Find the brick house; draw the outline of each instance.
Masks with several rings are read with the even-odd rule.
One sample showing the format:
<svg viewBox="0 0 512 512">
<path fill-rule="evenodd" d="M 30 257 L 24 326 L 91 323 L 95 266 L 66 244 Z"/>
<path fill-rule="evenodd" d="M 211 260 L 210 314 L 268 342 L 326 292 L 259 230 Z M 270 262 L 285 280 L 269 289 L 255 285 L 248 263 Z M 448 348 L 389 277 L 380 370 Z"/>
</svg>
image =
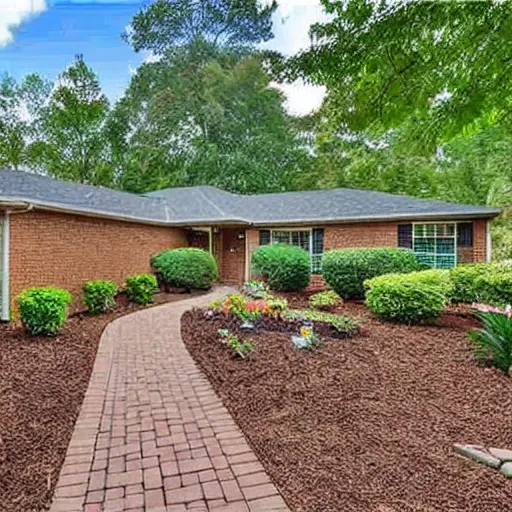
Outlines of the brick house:
<svg viewBox="0 0 512 512">
<path fill-rule="evenodd" d="M 500 213 L 499 209 L 416 199 L 409 197 L 355 189 L 339 189 L 255 195 L 237 195 L 208 186 L 166 189 L 142 195 L 62 181 L 23 172 L 0 170 L 0 289 L 1 319 L 8 320 L 13 298 L 26 287 L 52 285 L 66 288 L 79 298 L 84 281 L 95 279 L 113 279 L 121 284 L 128 275 L 149 270 L 149 256 L 164 249 L 188 246 L 203 247 L 217 258 L 222 283 L 240 283 L 250 277 L 250 255 L 259 245 L 278 242 L 299 245 L 310 253 L 313 273 L 312 287 L 323 286 L 319 273 L 323 251 L 336 248 L 371 247 L 405 247 L 415 252 L 419 259 L 436 267 L 451 267 L 458 263 L 489 260 L 491 250 L 489 221 Z"/>
</svg>

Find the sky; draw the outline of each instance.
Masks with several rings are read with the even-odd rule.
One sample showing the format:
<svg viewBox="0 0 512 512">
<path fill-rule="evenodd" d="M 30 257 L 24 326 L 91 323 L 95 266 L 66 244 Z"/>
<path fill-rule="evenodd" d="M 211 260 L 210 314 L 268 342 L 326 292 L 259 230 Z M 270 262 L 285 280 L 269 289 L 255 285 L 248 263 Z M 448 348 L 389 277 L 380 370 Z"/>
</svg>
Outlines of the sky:
<svg viewBox="0 0 512 512">
<path fill-rule="evenodd" d="M 121 39 L 121 34 L 129 24 L 134 14 L 151 0 L 0 0 L 0 73 L 8 73 L 19 79 L 29 72 L 37 72 L 53 80 L 74 58 L 75 54 L 82 54 L 86 62 L 98 74 L 103 89 L 112 102 L 118 99 L 128 84 L 133 70 L 150 56 L 143 53 L 136 54 L 129 45 Z M 326 19 L 318 0 L 281 0 L 278 11 L 274 15 L 274 30 L 275 38 L 263 46 L 289 55 L 309 46 L 308 28 L 312 23 Z M 297 115 L 305 114 L 319 107 L 324 93 L 324 88 L 301 84 L 275 85 L 282 89 L 288 98 L 286 105 L 290 113 Z"/>
</svg>

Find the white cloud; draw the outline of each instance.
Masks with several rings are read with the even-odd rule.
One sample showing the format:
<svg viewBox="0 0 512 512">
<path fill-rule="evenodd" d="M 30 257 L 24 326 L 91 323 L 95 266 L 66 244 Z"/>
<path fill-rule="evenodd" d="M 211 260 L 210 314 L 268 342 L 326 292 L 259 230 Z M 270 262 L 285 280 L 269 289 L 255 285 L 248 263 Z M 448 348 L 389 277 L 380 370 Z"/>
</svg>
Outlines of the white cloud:
<svg viewBox="0 0 512 512">
<path fill-rule="evenodd" d="M 326 22 L 329 18 L 321 6 L 319 0 L 280 0 L 278 9 L 274 14 L 273 25 L 275 38 L 261 46 L 264 48 L 276 50 L 288 56 L 308 48 L 310 44 L 309 30 L 311 25 L 317 22 Z M 275 84 L 278 88 L 284 92 L 288 98 L 287 107 L 290 113 L 294 115 L 305 115 L 319 108 L 325 93 L 325 87 L 296 82 L 292 84 Z"/>
<path fill-rule="evenodd" d="M 46 0 L 0 0 L 0 47 L 8 45 L 13 39 L 13 30 L 26 20 L 41 13 L 47 9 L 47 5 Z"/>
</svg>

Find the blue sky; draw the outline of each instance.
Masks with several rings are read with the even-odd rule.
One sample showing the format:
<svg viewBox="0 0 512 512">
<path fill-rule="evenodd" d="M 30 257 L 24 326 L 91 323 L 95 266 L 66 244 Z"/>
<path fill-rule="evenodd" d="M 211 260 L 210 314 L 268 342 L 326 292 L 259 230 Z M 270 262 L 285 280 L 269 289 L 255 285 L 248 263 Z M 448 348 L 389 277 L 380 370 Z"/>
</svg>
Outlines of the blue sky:
<svg viewBox="0 0 512 512">
<path fill-rule="evenodd" d="M 75 54 L 83 54 L 85 60 L 99 76 L 103 89 L 112 101 L 118 98 L 130 80 L 130 71 L 137 67 L 148 55 L 137 54 L 121 38 L 121 34 L 135 13 L 151 0 L 0 0 L 0 72 L 7 72 L 18 78 L 30 72 L 38 72 L 53 80 L 73 59 Z M 279 9 L 274 18 L 275 39 L 266 45 L 286 53 L 292 53 L 308 45 L 308 28 L 311 23 L 324 18 L 317 0 L 281 0 Z M 288 96 L 288 109 L 294 113 L 304 113 L 317 106 L 322 96 L 321 89 L 294 84 L 281 87 Z"/>
</svg>

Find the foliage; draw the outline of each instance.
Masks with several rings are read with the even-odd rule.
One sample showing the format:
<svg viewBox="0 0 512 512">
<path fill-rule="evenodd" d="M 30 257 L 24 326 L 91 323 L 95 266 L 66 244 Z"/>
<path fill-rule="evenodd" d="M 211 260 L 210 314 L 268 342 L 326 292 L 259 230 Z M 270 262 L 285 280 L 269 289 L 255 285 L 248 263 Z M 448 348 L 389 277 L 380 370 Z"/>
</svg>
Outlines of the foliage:
<svg viewBox="0 0 512 512">
<path fill-rule="evenodd" d="M 263 5 L 257 0 L 239 0 L 235 2 L 228 0 L 195 0 L 157 0 L 135 15 L 128 30 L 124 36 L 137 51 L 144 50 L 160 54 L 173 47 L 189 44 L 200 38 L 216 45 L 229 46 L 240 46 L 253 45 L 272 38 L 272 15 L 278 7 L 275 1 Z"/>
<path fill-rule="evenodd" d="M 88 281 L 83 285 L 84 301 L 90 313 L 94 315 L 106 312 L 114 307 L 115 303 L 115 297 L 119 288 L 115 282 L 103 280 Z"/>
<path fill-rule="evenodd" d="M 284 314 L 288 308 L 288 301 L 282 298 L 270 296 L 266 300 L 266 314 L 274 318 L 282 318 Z"/>
<path fill-rule="evenodd" d="M 419 272 L 413 272 L 405 274 L 392 274 L 384 275 L 365 281 L 366 295 L 366 303 L 370 310 L 385 319 L 410 324 L 435 320 L 441 314 L 448 303 L 453 292 L 453 288 L 448 271 L 444 270 L 427 270 Z"/>
<path fill-rule="evenodd" d="M 340 296 L 346 299 L 360 299 L 364 297 L 364 281 L 380 275 L 394 272 L 398 273 L 409 272 L 420 269 L 420 265 L 411 251 L 405 249 L 389 248 L 374 248 L 370 249 L 344 249 L 327 251 L 324 255 L 322 263 L 322 270 L 323 276 L 328 285 Z"/>
<path fill-rule="evenodd" d="M 338 304 L 342 302 L 342 300 L 336 292 L 332 290 L 328 290 L 314 294 L 309 298 L 309 302 L 312 307 L 317 309 L 324 310 L 329 310 Z"/>
<path fill-rule="evenodd" d="M 256 348 L 254 344 L 249 340 L 244 342 L 238 339 L 238 337 L 226 329 L 219 329 L 218 333 L 223 343 L 229 346 L 237 355 L 243 359 L 247 358 Z"/>
<path fill-rule="evenodd" d="M 245 283 L 243 287 L 243 293 L 248 296 L 255 299 L 264 299 L 270 296 L 267 284 L 265 282 L 256 280 L 252 280 Z"/>
<path fill-rule="evenodd" d="M 218 276 L 217 264 L 213 256 L 206 251 L 196 248 L 178 248 L 164 251 L 156 255 L 151 258 L 151 266 L 166 285 L 172 287 L 181 287 L 191 289 L 209 289 Z"/>
<path fill-rule="evenodd" d="M 129 299 L 133 302 L 144 305 L 152 303 L 153 299 L 153 296 L 158 290 L 156 277 L 150 274 L 144 273 L 131 276 L 126 279 L 125 291 Z"/>
<path fill-rule="evenodd" d="M 246 307 L 246 300 L 244 296 L 238 293 L 234 293 L 227 296 L 222 302 L 220 307 L 225 316 L 234 316 L 238 318 L 241 318 Z"/>
<path fill-rule="evenodd" d="M 490 271 L 481 275 L 474 280 L 474 294 L 478 301 L 486 303 L 491 305 L 504 307 L 512 303 L 512 270 L 505 267 L 497 266 Z"/>
<path fill-rule="evenodd" d="M 311 269 L 309 254 L 301 248 L 295 246 L 284 244 L 273 244 L 258 247 L 253 253 L 251 262 L 253 273 L 266 279 L 271 289 L 277 291 L 300 291 L 307 287 L 310 279 Z"/>
<path fill-rule="evenodd" d="M 312 309 L 305 310 L 287 310 L 284 314 L 284 318 L 288 320 L 295 320 L 317 322 L 328 324 L 338 331 L 344 332 L 345 331 L 354 331 L 357 327 L 357 323 L 355 320 L 345 316 L 320 311 Z"/>
<path fill-rule="evenodd" d="M 475 280 L 480 276 L 489 273 L 493 267 L 493 266 L 486 263 L 477 263 L 473 264 L 461 264 L 449 270 L 454 289 L 452 299 L 453 301 L 458 302 L 472 303 L 478 299 L 475 292 Z"/>
<path fill-rule="evenodd" d="M 512 317 L 509 310 L 501 312 L 479 312 L 478 315 L 482 323 L 482 327 L 476 330 L 470 331 L 467 335 L 474 349 L 475 354 L 478 359 L 490 362 L 508 375 L 512 364 Z"/>
<path fill-rule="evenodd" d="M 286 299 L 277 298 L 269 295 L 266 299 L 248 299 L 240 294 L 230 294 L 223 300 L 209 306 L 215 311 L 222 311 L 225 316 L 233 316 L 241 320 L 252 322 L 265 315 L 275 318 L 281 318 L 283 314 L 286 310 L 288 305 Z"/>
<path fill-rule="evenodd" d="M 319 346 L 322 340 L 320 338 L 314 331 L 313 325 L 303 325 L 300 329 L 300 336 L 292 336 L 291 340 L 294 347 L 300 349 L 307 349 L 311 350 Z"/>
<path fill-rule="evenodd" d="M 51 287 L 45 288 L 31 288 L 26 290 L 19 294 L 16 300 L 18 305 L 21 320 L 26 330 L 32 335 L 56 335 L 61 329 L 67 318 L 67 310 L 68 306 L 72 301 L 72 295 L 67 291 L 62 289 Z"/>
</svg>

